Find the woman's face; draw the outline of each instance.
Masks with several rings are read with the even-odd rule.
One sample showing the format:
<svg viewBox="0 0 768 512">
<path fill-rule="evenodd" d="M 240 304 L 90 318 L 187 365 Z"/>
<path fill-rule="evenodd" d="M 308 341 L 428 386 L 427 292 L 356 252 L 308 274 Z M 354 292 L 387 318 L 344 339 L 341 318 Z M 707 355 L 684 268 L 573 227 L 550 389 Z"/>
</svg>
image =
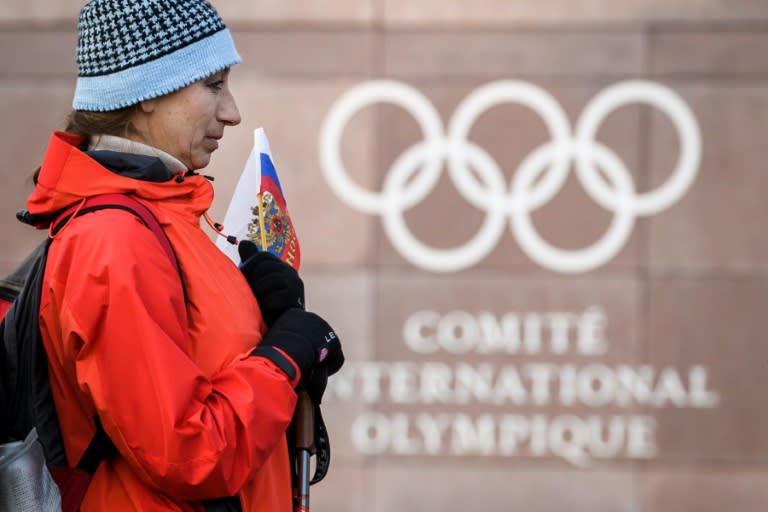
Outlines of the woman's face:
<svg viewBox="0 0 768 512">
<path fill-rule="evenodd" d="M 141 109 L 133 123 L 140 141 L 164 151 L 180 160 L 191 170 L 200 169 L 208 165 L 211 155 L 218 147 L 218 140 L 222 137 L 225 126 L 233 126 L 239 124 L 241 118 L 235 101 L 229 88 L 229 71 L 228 69 L 201 80 L 173 93 L 141 103 Z"/>
</svg>

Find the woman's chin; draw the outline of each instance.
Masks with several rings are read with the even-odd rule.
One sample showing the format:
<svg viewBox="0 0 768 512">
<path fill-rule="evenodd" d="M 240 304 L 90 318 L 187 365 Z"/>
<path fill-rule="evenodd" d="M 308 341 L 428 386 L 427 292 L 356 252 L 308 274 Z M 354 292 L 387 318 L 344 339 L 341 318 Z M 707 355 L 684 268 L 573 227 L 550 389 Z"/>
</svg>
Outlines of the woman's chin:
<svg viewBox="0 0 768 512">
<path fill-rule="evenodd" d="M 211 153 L 205 153 L 207 154 L 197 156 L 193 158 L 191 162 L 187 164 L 189 169 L 195 171 L 206 167 L 210 163 L 211 157 Z"/>
</svg>

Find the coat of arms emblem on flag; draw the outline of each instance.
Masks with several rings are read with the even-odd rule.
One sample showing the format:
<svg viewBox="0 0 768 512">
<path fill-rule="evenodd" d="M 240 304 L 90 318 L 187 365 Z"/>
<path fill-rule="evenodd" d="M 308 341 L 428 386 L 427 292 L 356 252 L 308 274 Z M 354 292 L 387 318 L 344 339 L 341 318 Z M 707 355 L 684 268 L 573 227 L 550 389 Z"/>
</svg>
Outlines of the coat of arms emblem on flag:
<svg viewBox="0 0 768 512">
<path fill-rule="evenodd" d="M 229 232 L 239 240 L 248 239 L 254 242 L 260 249 L 271 253 L 298 269 L 300 265 L 300 248 L 295 230 L 288 213 L 286 202 L 272 158 L 266 134 L 261 127 L 254 131 L 254 146 L 235 190 L 224 220 Z M 216 244 L 236 263 L 240 263 L 237 248 L 220 239 Z"/>
</svg>

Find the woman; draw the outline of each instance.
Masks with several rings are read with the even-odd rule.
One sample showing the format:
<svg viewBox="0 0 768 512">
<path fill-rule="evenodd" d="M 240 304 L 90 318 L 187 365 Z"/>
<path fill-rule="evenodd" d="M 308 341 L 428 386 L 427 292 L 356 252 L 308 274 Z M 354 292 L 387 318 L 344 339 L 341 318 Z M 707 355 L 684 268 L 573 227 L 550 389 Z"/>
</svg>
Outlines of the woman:
<svg viewBox="0 0 768 512">
<path fill-rule="evenodd" d="M 236 495 L 230 502 L 249 511 L 289 511 L 291 507 L 291 471 L 285 434 L 296 402 L 295 389 L 316 367 L 331 375 L 344 363 L 341 347 L 330 326 L 318 316 L 303 310 L 303 284 L 290 267 L 261 254 L 247 260 L 240 271 L 215 246 L 199 225 L 214 196 L 209 180 L 195 172 L 207 165 L 226 127 L 238 124 L 241 118 L 229 87 L 229 68 L 240 61 L 228 31 L 213 7 L 203 0 L 91 0 L 79 13 L 78 77 L 68 131 L 53 134 L 27 207 L 31 215 L 49 225 L 64 209 L 82 206 L 91 196 L 127 194 L 154 213 L 173 248 L 178 266 L 165 254 L 156 235 L 131 213 L 118 209 L 105 209 L 72 218 L 58 231 L 50 248 L 43 285 L 40 322 L 68 465 L 77 465 L 100 423 L 118 453 L 100 463 L 84 497 L 81 511 L 202 510 L 212 500 Z"/>
</svg>

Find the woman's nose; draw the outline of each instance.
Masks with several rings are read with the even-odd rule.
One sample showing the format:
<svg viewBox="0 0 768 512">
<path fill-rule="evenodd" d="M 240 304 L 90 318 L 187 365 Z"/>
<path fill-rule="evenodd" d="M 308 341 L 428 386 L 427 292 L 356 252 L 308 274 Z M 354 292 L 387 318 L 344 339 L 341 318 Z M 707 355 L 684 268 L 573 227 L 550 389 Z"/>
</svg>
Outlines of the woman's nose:
<svg viewBox="0 0 768 512">
<path fill-rule="evenodd" d="M 222 96 L 217 115 L 218 120 L 228 126 L 235 126 L 241 122 L 241 117 L 235 99 L 228 87 L 226 90 L 226 94 Z"/>
</svg>

